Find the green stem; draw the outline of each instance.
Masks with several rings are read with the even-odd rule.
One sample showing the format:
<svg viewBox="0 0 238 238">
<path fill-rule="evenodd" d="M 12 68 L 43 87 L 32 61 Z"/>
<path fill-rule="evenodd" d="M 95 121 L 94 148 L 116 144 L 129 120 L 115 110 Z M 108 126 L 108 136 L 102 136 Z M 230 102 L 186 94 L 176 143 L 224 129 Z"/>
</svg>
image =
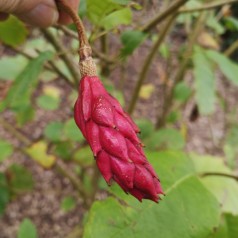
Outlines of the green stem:
<svg viewBox="0 0 238 238">
<path fill-rule="evenodd" d="M 27 146 L 29 146 L 31 144 L 31 140 L 30 140 L 18 130 L 12 126 L 12 125 L 2 118 L 0 118 L 0 123 L 3 127 L 4 128 L 9 132 L 16 138 L 21 142 Z"/>
<path fill-rule="evenodd" d="M 58 159 L 56 161 L 56 169 L 60 171 L 63 175 L 69 179 L 72 184 L 77 190 L 81 195 L 83 198 L 84 203 L 87 203 L 87 195 L 84 189 L 84 187 L 80 180 L 77 179 L 76 175 L 73 174 L 72 171 L 68 171 L 68 167 L 66 166 L 62 160 Z M 0 119 L 0 124 L 10 133 L 27 147 L 31 145 L 32 143 L 30 139 L 29 139 L 5 120 L 1 118 Z M 21 148 L 20 147 L 20 151 L 24 153 L 25 153 L 25 150 Z M 27 156 L 29 155 L 27 154 L 26 154 Z"/>
<path fill-rule="evenodd" d="M 81 77 L 81 76 L 78 69 L 76 67 L 74 63 L 71 59 L 70 55 L 69 55 L 66 53 L 67 51 L 65 47 L 62 44 L 49 30 L 45 29 L 41 29 L 41 31 L 46 39 L 51 43 L 54 48 L 55 48 L 56 52 L 65 52 L 65 54 L 60 54 L 59 57 L 61 58 L 68 68 L 70 72 L 73 77 L 75 85 L 76 87 L 78 84 L 78 82 Z"/>
<path fill-rule="evenodd" d="M 233 3 L 238 2 L 238 0 L 224 0 L 222 1 L 214 2 L 205 4 L 199 7 L 193 8 L 181 8 L 179 11 L 179 13 L 191 13 L 195 12 L 211 10 L 218 7 L 225 5 L 228 5 Z"/>
<path fill-rule="evenodd" d="M 238 48 L 238 40 L 235 41 L 235 42 L 228 47 L 229 48 L 225 50 L 224 55 L 228 56 L 228 57 L 232 55 Z"/>
<path fill-rule="evenodd" d="M 136 103 L 138 99 L 140 91 L 144 81 L 145 81 L 147 73 L 148 73 L 149 69 L 154 58 L 157 53 L 158 49 L 169 31 L 176 17 L 176 14 L 174 14 L 167 22 L 164 26 L 157 40 L 151 49 L 151 50 L 145 61 L 144 65 L 143 66 L 134 90 L 132 96 L 128 109 L 128 113 L 131 114 L 132 114 L 135 108 Z"/>
<path fill-rule="evenodd" d="M 230 174 L 223 173 L 217 172 L 207 172 L 200 174 L 201 177 L 212 176 L 220 176 L 230 178 L 235 180 L 238 181 L 238 176 L 237 176 Z"/>
<path fill-rule="evenodd" d="M 161 13 L 160 13 L 151 20 L 140 29 L 144 32 L 148 32 L 154 28 L 157 24 L 161 22 L 168 17 L 174 14 L 181 6 L 185 4 L 188 0 L 179 0 L 177 1 L 171 5 L 171 6 Z"/>
<path fill-rule="evenodd" d="M 201 14 L 196 23 L 195 26 L 194 30 L 191 35 L 189 39 L 189 41 L 181 63 L 178 67 L 178 70 L 175 77 L 173 84 L 171 88 L 170 89 L 169 87 L 167 92 L 165 92 L 165 97 L 163 109 L 163 113 L 162 114 L 158 116 L 157 121 L 155 127 L 157 129 L 161 128 L 165 125 L 167 116 L 173 101 L 174 88 L 179 82 L 183 80 L 187 67 L 188 64 L 191 59 L 191 58 L 193 51 L 193 47 L 196 42 L 197 38 L 203 27 L 204 26 L 205 16 L 204 14 Z"/>
</svg>

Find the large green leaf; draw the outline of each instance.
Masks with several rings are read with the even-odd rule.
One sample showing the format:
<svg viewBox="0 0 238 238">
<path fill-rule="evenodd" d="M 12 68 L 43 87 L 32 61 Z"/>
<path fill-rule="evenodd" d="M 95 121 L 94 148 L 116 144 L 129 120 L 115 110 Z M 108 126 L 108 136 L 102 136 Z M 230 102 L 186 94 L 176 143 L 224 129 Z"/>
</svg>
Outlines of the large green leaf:
<svg viewBox="0 0 238 238">
<path fill-rule="evenodd" d="M 7 97 L 6 98 L 0 105 L 0 111 L 6 108 L 6 107 L 10 107 L 19 111 L 24 111 L 30 104 L 30 98 L 37 84 L 38 77 L 41 71 L 44 62 L 52 57 L 52 53 L 50 52 L 46 52 L 42 53 L 36 58 L 29 62 L 29 63 L 19 76 L 17 77 L 8 93 Z"/>
<path fill-rule="evenodd" d="M 147 158 L 154 168 L 158 175 L 161 182 L 162 187 L 164 191 L 168 190 L 174 185 L 185 179 L 185 178 L 194 174 L 195 172 L 191 159 L 184 153 L 180 151 L 169 151 L 153 152 L 145 150 Z M 120 187 L 114 184 L 110 188 L 109 186 L 108 191 L 112 193 L 118 197 L 124 200 L 131 205 L 135 206 L 137 204 L 139 207 L 137 200 L 133 197 L 124 193 Z"/>
<path fill-rule="evenodd" d="M 184 147 L 185 143 L 184 139 L 183 139 L 182 135 L 179 131 L 172 128 L 164 128 L 152 134 L 149 138 L 145 140 L 146 147 L 152 150 L 168 149 L 172 149 L 176 150 L 177 149 L 181 149 Z"/>
<path fill-rule="evenodd" d="M 230 214 L 222 214 L 221 221 L 219 227 L 215 229 L 209 237 L 210 238 L 237 238 L 238 230 L 238 216 L 234 216 Z"/>
<path fill-rule="evenodd" d="M 206 53 L 208 57 L 216 63 L 219 67 L 222 72 L 226 77 L 229 80 L 233 83 L 238 86 L 238 76 L 237 78 L 238 72 L 238 64 L 230 60 L 229 58 L 222 54 L 216 51 L 210 50 L 209 49 Z"/>
<path fill-rule="evenodd" d="M 33 224 L 31 220 L 27 219 L 24 219 L 20 225 L 17 235 L 17 238 L 36 238 L 38 237 L 36 228 L 34 224 Z"/>
<path fill-rule="evenodd" d="M 206 176 L 201 178 L 202 183 L 213 193 L 221 205 L 223 211 L 231 214 L 238 215 L 238 204 L 237 200 L 238 196 L 238 185 L 236 181 L 230 178 L 222 176 Z M 198 173 L 219 173 L 232 174 L 232 171 L 225 165 L 223 159 L 211 156 L 207 156 L 191 155 L 196 169 Z"/>
<path fill-rule="evenodd" d="M 25 40 L 28 32 L 25 26 L 20 20 L 13 16 L 10 16 L 7 20 L 2 22 L 0 20 L 0 41 L 1 41 L 6 44 L 12 46 L 16 46 L 23 43 Z"/>
<path fill-rule="evenodd" d="M 216 94 L 214 71 L 213 66 L 208 58 L 205 53 L 205 51 L 198 47 L 195 47 L 193 58 L 194 67 L 195 89 L 195 96 L 199 109 L 200 113 L 205 115 L 213 113 L 215 108 Z"/>
<path fill-rule="evenodd" d="M 99 202 L 95 202 L 90 211 L 85 227 L 83 238 L 105 237 L 110 238 L 119 238 L 123 237 L 142 238 L 152 237 L 175 238 L 198 238 L 207 237 L 214 227 L 218 225 L 219 219 L 219 205 L 211 193 L 207 190 L 203 186 L 196 177 L 188 177 L 171 187 L 165 199 L 158 204 L 153 203 L 150 201 L 144 202 L 134 209 L 129 206 L 124 206 L 116 200 L 112 198 Z"/>
</svg>

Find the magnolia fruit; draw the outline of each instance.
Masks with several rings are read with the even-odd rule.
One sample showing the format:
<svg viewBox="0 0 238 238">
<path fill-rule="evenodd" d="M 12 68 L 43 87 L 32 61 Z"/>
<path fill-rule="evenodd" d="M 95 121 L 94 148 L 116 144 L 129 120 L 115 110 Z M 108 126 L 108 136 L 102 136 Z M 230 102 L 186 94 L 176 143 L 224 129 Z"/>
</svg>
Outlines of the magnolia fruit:
<svg viewBox="0 0 238 238">
<path fill-rule="evenodd" d="M 118 183 L 123 190 L 127 193 L 130 193 L 140 201 L 143 199 L 149 199 L 156 202 L 160 199 L 159 195 L 163 193 L 158 177 L 152 167 L 147 160 L 143 151 L 141 142 L 137 136 L 139 129 L 126 112 L 124 112 L 119 102 L 108 93 L 97 76 L 84 76 L 80 82 L 79 91 L 79 96 L 75 104 L 74 113 L 75 120 L 82 133 L 88 142 L 93 152 L 98 167 L 108 185 L 110 185 L 112 180 Z"/>
</svg>

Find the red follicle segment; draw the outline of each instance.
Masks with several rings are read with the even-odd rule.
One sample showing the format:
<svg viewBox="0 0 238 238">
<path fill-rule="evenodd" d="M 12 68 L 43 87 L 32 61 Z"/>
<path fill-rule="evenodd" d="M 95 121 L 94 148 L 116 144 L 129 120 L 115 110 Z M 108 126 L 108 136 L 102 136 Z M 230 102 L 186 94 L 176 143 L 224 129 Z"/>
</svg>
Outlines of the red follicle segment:
<svg viewBox="0 0 238 238">
<path fill-rule="evenodd" d="M 136 124 L 132 120 L 129 115 L 125 113 L 119 103 L 115 98 L 108 94 L 97 76 L 84 76 L 80 82 L 79 95 L 74 108 L 75 115 L 74 115 L 76 123 L 81 130 L 84 136 L 88 142 L 96 159 L 97 166 L 108 184 L 113 180 L 118 183 L 121 188 L 127 193 L 129 193 L 135 197 L 140 201 L 143 199 L 149 199 L 156 202 L 160 199 L 159 195 L 163 194 L 159 179 L 153 168 L 147 160 L 143 151 L 142 144 L 137 136 L 140 131 Z"/>
</svg>

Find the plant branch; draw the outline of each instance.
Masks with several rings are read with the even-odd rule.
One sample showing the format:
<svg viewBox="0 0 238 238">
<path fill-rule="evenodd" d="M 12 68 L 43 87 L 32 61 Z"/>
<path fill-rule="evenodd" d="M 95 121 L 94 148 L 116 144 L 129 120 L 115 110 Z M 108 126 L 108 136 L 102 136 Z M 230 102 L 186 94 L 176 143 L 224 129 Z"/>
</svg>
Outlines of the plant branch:
<svg viewBox="0 0 238 238">
<path fill-rule="evenodd" d="M 62 78 L 72 87 L 74 87 L 73 83 L 70 80 L 57 66 L 52 60 L 49 60 L 48 63 L 44 64 L 44 68 L 47 70 L 52 71 L 50 72 L 55 72 L 57 74 Z M 30 54 L 28 54 L 28 53 L 21 50 L 22 49 L 12 47 L 11 49 L 16 52 L 20 54 L 30 60 L 35 58 Z"/>
<path fill-rule="evenodd" d="M 71 172 L 73 171 L 68 171 L 68 167 L 66 166 L 62 160 L 58 159 L 56 161 L 56 167 L 63 175 L 69 179 L 72 184 L 77 190 L 81 195 L 83 198 L 85 204 L 87 201 L 87 195 L 85 190 L 83 189 L 84 187 L 80 180 L 78 180 L 76 176 Z M 29 139 L 22 133 L 15 128 L 9 123 L 5 120 L 1 118 L 0 119 L 0 124 L 11 134 L 15 137 L 27 147 L 31 145 L 32 143 L 30 139 Z M 25 153 L 24 149 L 21 149 L 21 152 Z M 28 153 L 27 156 L 29 156 Z"/>
<path fill-rule="evenodd" d="M 196 42 L 198 36 L 204 25 L 205 18 L 205 14 L 201 14 L 196 23 L 195 26 L 194 30 L 191 35 L 185 52 L 183 56 L 183 59 L 178 67 L 178 70 L 175 76 L 175 78 L 173 84 L 171 88 L 168 88 L 168 92 L 167 89 L 165 93 L 165 98 L 164 102 L 163 111 L 162 115 L 159 115 L 156 123 L 155 128 L 158 129 L 164 126 L 166 121 L 167 116 L 173 101 L 174 88 L 183 78 L 187 68 L 187 66 L 191 58 L 193 51 L 193 47 Z"/>
<path fill-rule="evenodd" d="M 176 17 L 176 14 L 174 14 L 167 22 L 162 29 L 160 34 L 157 40 L 151 49 L 151 50 L 148 55 L 143 66 L 134 90 L 132 94 L 132 96 L 128 109 L 128 113 L 131 114 L 132 114 L 135 108 L 136 103 L 138 99 L 140 91 L 144 81 L 145 81 L 147 73 L 148 73 L 149 69 L 154 58 L 158 51 L 158 49 L 169 31 Z"/>
<path fill-rule="evenodd" d="M 110 58 L 106 55 L 96 49 L 95 47 L 91 46 L 92 50 L 93 53 L 100 59 L 108 63 L 109 64 L 115 64 L 117 62 L 116 59 Z M 68 28 L 64 26 L 58 25 L 60 26 L 56 26 L 58 27 L 56 28 L 61 30 L 66 34 L 70 36 L 75 39 L 78 39 L 77 33 L 76 33 Z"/>
<path fill-rule="evenodd" d="M 169 7 L 164 11 L 161 13 L 160 13 L 151 20 L 140 29 L 144 32 L 148 32 L 158 24 L 168 17 L 175 13 L 181 6 L 185 4 L 188 0 L 179 0 L 175 2 Z"/>
<path fill-rule="evenodd" d="M 4 128 L 11 134 L 21 142 L 25 145 L 28 146 L 32 143 L 31 142 L 25 135 L 15 128 L 8 122 L 2 118 L 0 118 L 0 123 L 3 127 Z"/>
<path fill-rule="evenodd" d="M 235 42 L 228 47 L 229 48 L 224 51 L 224 55 L 228 56 L 228 57 L 232 55 L 238 48 L 238 40 L 235 41 Z"/>
<path fill-rule="evenodd" d="M 83 197 L 84 202 L 86 201 L 87 195 L 86 191 L 83 188 L 84 186 L 79 179 L 77 179 L 76 175 L 73 174 L 72 171 L 68 171 L 68 168 L 62 160 L 58 159 L 56 161 L 56 169 L 62 174 L 69 179 L 71 183 L 76 189 Z"/>
<path fill-rule="evenodd" d="M 60 11 L 66 12 L 72 19 L 76 27 L 78 34 L 78 39 L 80 43 L 80 46 L 81 48 L 87 46 L 85 47 L 90 47 L 86 34 L 86 32 L 83 24 L 76 11 L 73 10 L 68 4 L 66 0 L 56 0 L 56 3 Z"/>
<path fill-rule="evenodd" d="M 238 181 L 238 176 L 230 174 L 223 173 L 217 172 L 207 172 L 200 174 L 201 177 L 212 176 L 220 176 L 230 178 L 235 180 Z"/>
<path fill-rule="evenodd" d="M 59 56 L 64 62 L 67 66 L 70 72 L 73 77 L 75 85 L 77 85 L 79 80 L 81 77 L 81 76 L 78 69 L 76 67 L 73 61 L 72 61 L 70 56 L 66 53 L 64 54 L 60 54 Z M 46 39 L 50 42 L 57 52 L 67 52 L 67 51 L 60 41 L 48 30 L 46 29 L 41 29 L 41 31 Z"/>
<path fill-rule="evenodd" d="M 238 0 L 221 0 L 223 1 L 219 1 L 205 4 L 199 7 L 193 8 L 185 8 L 185 7 L 180 9 L 179 12 L 180 13 L 191 13 L 195 12 L 211 10 L 215 8 L 220 7 L 224 5 L 232 4 L 233 3 L 238 2 Z"/>
</svg>

